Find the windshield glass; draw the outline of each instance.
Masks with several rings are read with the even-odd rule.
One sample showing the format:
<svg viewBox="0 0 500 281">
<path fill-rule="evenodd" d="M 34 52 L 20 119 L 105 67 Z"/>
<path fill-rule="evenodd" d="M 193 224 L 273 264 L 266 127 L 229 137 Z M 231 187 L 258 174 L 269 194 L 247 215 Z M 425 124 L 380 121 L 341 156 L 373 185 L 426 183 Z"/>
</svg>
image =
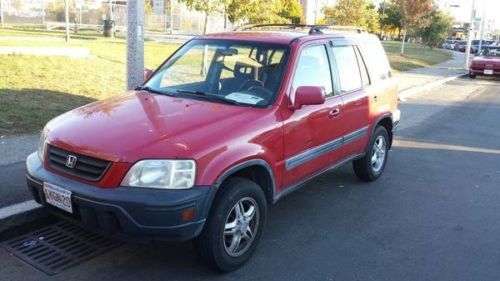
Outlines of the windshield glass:
<svg viewBox="0 0 500 281">
<path fill-rule="evenodd" d="M 493 56 L 500 57 L 500 48 L 495 48 L 490 47 L 482 49 L 480 55 L 483 56 Z"/>
<path fill-rule="evenodd" d="M 184 46 L 169 60 L 164 64 L 144 86 L 152 91 L 168 93 L 190 98 L 201 98 L 214 102 L 230 101 L 234 104 L 247 105 L 262 107 L 269 105 L 274 99 L 279 89 L 288 55 L 288 46 L 252 42 L 245 42 L 225 40 L 193 40 Z"/>
</svg>

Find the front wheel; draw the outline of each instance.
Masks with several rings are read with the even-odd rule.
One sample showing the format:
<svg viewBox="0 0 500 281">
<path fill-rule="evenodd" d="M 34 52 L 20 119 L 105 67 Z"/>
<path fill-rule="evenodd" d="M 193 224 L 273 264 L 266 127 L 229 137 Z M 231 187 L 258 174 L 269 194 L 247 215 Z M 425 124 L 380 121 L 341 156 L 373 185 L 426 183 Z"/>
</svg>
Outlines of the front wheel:
<svg viewBox="0 0 500 281">
<path fill-rule="evenodd" d="M 265 195 L 262 189 L 255 183 L 247 179 L 234 177 L 230 179 L 221 187 L 222 189 L 214 201 L 213 206 L 202 232 L 195 240 L 195 246 L 202 261 L 216 269 L 226 272 L 236 270 L 247 262 L 252 255 L 260 239 L 266 219 L 267 208 Z"/>
<path fill-rule="evenodd" d="M 373 181 L 379 178 L 384 170 L 387 161 L 389 148 L 389 138 L 387 130 L 382 126 L 377 126 L 371 139 L 366 153 L 364 157 L 360 159 L 353 161 L 353 167 L 354 171 L 358 178 L 365 181 Z"/>
</svg>

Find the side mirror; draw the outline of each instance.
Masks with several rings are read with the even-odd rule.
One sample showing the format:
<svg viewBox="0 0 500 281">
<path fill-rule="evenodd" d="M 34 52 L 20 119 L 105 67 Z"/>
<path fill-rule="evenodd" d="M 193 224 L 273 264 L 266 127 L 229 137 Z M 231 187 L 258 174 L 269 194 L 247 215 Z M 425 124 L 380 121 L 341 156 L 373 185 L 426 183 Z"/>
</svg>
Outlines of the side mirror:
<svg viewBox="0 0 500 281">
<path fill-rule="evenodd" d="M 293 109 L 300 109 L 304 105 L 314 105 L 323 104 L 325 101 L 325 91 L 323 87 L 315 86 L 301 86 L 296 89 L 295 94 L 295 99 L 293 105 Z"/>
<path fill-rule="evenodd" d="M 151 77 L 154 72 L 153 70 L 149 69 L 146 68 L 144 71 L 144 81 L 145 81 Z"/>
</svg>

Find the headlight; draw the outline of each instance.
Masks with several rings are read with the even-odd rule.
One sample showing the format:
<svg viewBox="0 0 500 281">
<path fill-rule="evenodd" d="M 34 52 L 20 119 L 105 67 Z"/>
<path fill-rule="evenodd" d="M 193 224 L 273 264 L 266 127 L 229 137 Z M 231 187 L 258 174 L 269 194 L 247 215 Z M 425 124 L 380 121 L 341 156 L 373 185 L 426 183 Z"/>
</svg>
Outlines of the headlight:
<svg viewBox="0 0 500 281">
<path fill-rule="evenodd" d="M 193 160 L 142 160 L 133 165 L 124 178 L 122 182 L 122 186 L 171 189 L 185 189 L 190 188 L 194 185 L 195 177 L 196 165 Z"/>
<path fill-rule="evenodd" d="M 40 139 L 38 145 L 38 150 L 37 150 L 39 158 L 43 163 L 44 159 L 45 151 L 46 147 L 47 131 L 45 128 L 44 128 L 41 133 Z"/>
</svg>

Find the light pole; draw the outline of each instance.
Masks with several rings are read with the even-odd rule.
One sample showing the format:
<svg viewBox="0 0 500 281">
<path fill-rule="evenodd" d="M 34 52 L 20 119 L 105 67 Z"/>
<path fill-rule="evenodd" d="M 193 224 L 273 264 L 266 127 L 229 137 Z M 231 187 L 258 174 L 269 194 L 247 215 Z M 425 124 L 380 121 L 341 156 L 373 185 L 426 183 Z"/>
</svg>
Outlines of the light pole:
<svg viewBox="0 0 500 281">
<path fill-rule="evenodd" d="M 129 0 L 127 3 L 127 78 L 127 90 L 131 90 L 142 83 L 144 78 L 144 0 Z"/>
<path fill-rule="evenodd" d="M 467 44 L 465 52 L 465 57 L 464 68 L 467 70 L 469 70 L 469 63 L 471 46 L 472 36 L 473 26 L 475 15 L 475 4 L 476 0 L 473 0 L 472 3 L 471 14 L 469 28 L 468 33 Z"/>
</svg>

